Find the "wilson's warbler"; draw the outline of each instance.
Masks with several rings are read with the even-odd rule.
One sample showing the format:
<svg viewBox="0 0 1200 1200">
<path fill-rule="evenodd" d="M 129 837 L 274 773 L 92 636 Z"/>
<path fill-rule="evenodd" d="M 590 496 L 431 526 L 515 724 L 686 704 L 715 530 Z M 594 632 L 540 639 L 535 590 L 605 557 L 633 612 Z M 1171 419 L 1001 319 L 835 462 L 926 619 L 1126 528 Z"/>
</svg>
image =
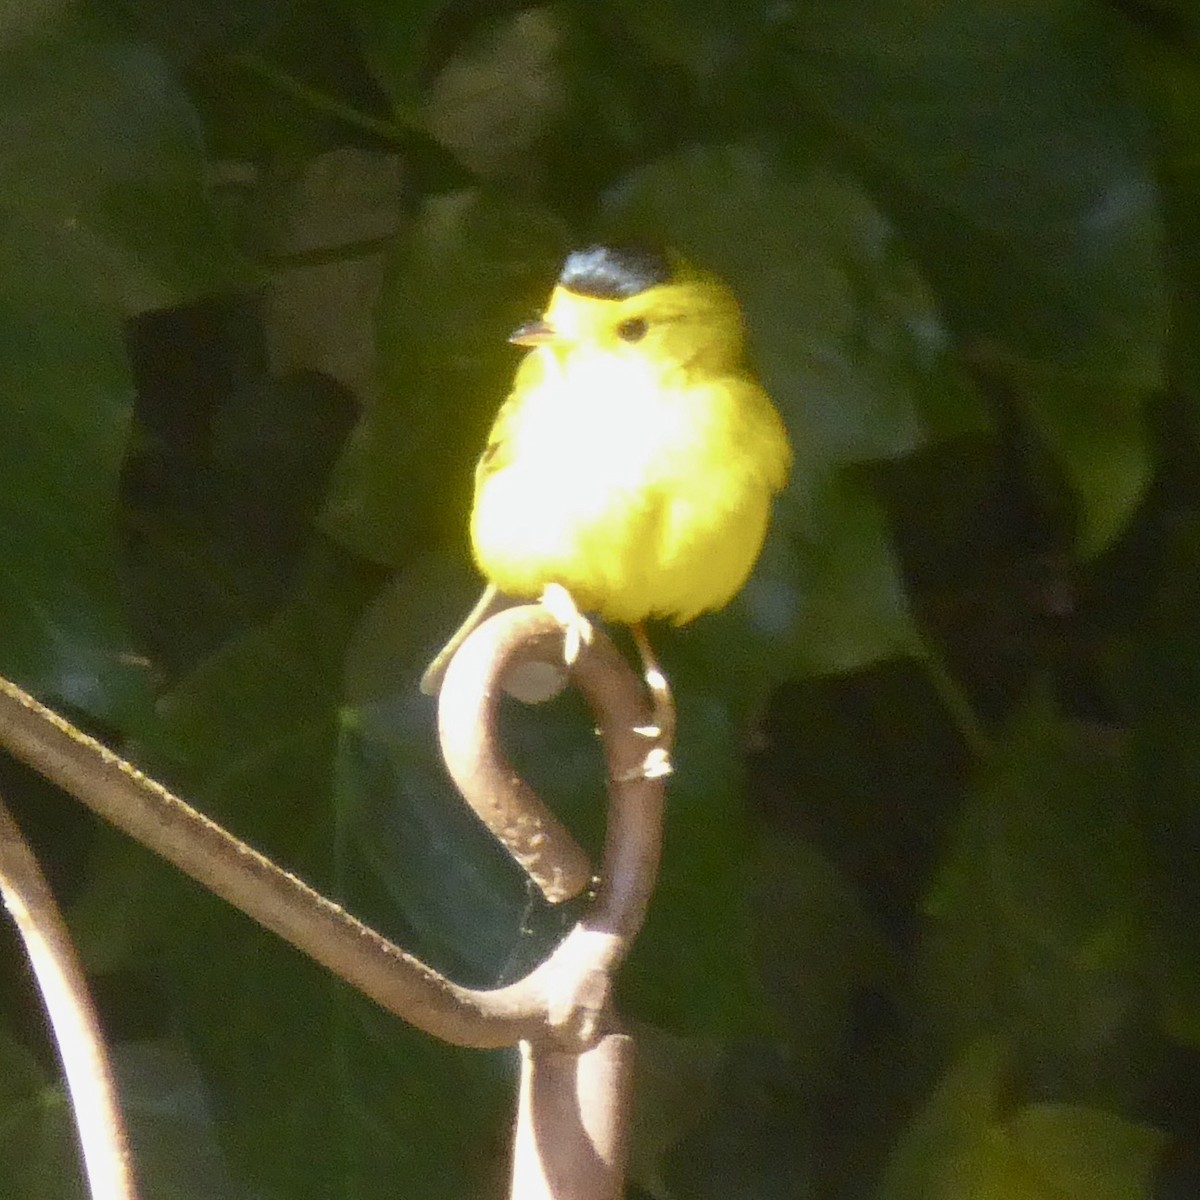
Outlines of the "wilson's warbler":
<svg viewBox="0 0 1200 1200">
<path fill-rule="evenodd" d="M 542 318 L 517 330 L 509 340 L 532 349 L 524 358 L 478 462 L 470 530 L 475 561 L 490 584 L 479 605 L 425 674 L 421 689 L 435 693 L 450 655 L 494 605 L 497 592 L 519 599 L 566 592 L 580 610 L 633 626 L 644 658 L 649 651 L 639 625 L 654 616 L 681 624 L 726 604 L 743 585 L 760 552 L 774 495 L 785 484 L 792 453 L 783 421 L 744 361 L 744 323 L 736 299 L 719 279 L 676 258 L 641 249 L 596 246 L 569 254 Z"/>
</svg>

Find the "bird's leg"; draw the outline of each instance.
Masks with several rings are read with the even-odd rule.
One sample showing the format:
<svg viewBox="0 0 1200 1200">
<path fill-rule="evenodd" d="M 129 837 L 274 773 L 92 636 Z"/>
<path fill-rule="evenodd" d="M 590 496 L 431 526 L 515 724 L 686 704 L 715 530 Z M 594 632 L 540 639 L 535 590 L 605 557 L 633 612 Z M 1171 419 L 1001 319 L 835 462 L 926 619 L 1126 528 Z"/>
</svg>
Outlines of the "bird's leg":
<svg viewBox="0 0 1200 1200">
<path fill-rule="evenodd" d="M 541 598 L 541 603 L 555 618 L 564 629 L 564 662 L 568 667 L 574 664 L 583 646 L 590 644 L 594 635 L 591 624 L 578 609 L 569 591 L 558 583 L 548 583 L 544 589 Z"/>
<path fill-rule="evenodd" d="M 655 655 L 642 625 L 638 623 L 630 627 L 643 667 L 643 675 L 652 699 L 653 724 L 636 728 L 636 732 L 656 741 L 657 745 L 648 754 L 642 769 L 643 777 L 656 778 L 671 773 L 670 751 L 673 745 L 676 723 L 676 711 L 670 684 Z"/>
<path fill-rule="evenodd" d="M 651 779 L 671 774 L 670 748 L 673 744 L 676 722 L 676 711 L 670 685 L 658 662 L 642 625 L 636 624 L 630 628 L 643 665 L 643 676 L 651 694 L 652 706 L 652 724 L 635 727 L 635 732 L 655 742 L 641 766 L 633 773 L 635 777 Z M 592 624 L 580 613 L 568 589 L 556 583 L 549 583 L 543 591 L 540 601 L 564 629 L 564 662 L 569 667 L 575 662 L 583 646 L 590 644 L 593 637 Z"/>
</svg>

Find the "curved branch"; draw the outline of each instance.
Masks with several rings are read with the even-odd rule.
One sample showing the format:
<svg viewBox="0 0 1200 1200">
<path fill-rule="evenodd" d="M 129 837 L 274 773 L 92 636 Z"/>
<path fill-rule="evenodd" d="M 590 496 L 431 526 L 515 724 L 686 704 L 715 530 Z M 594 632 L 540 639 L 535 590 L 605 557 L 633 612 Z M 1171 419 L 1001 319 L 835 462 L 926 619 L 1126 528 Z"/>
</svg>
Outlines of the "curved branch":
<svg viewBox="0 0 1200 1200">
<path fill-rule="evenodd" d="M 563 630 L 544 608 L 523 605 L 495 615 L 470 632 L 448 663 L 439 693 L 438 726 L 443 759 L 461 795 L 551 904 L 578 896 L 592 880 L 591 864 L 576 840 L 511 766 L 499 746 L 497 723 L 503 679 L 513 668 L 530 661 L 562 659 Z"/>
<path fill-rule="evenodd" d="M 446 1041 L 466 1046 L 499 1047 L 548 1036 L 573 1049 L 593 1042 L 606 1018 L 610 971 L 623 956 L 640 925 L 654 881 L 658 861 L 663 803 L 662 780 L 645 778 L 646 744 L 635 728 L 647 721 L 638 679 L 606 640 L 599 636 L 583 652 L 571 673 L 595 710 L 604 737 L 610 783 L 611 811 L 598 891 L 589 912 L 550 957 L 523 980 L 496 990 L 474 990 L 454 984 L 238 839 L 12 683 L 0 677 L 0 744 L 103 817 L 406 1021 Z M 510 621 L 520 623 L 520 635 L 543 639 L 559 627 L 541 607 L 529 606 L 503 612 L 475 632 L 472 641 L 492 654 L 512 653 Z M 493 693 L 476 692 L 480 715 L 474 718 L 477 735 L 488 732 Z"/>
<path fill-rule="evenodd" d="M 0 678 L 0 745 L 116 826 L 388 1009 L 431 1034 L 460 1045 L 496 1047 L 510 1045 L 544 1027 L 534 997 L 517 997 L 514 1003 L 487 1004 L 472 990 L 458 987 L 243 842 L 6 679 Z"/>
<path fill-rule="evenodd" d="M 651 715 L 639 680 L 605 635 L 596 629 L 569 671 L 597 719 L 605 752 L 609 795 L 606 841 L 594 899 L 586 914 L 550 957 L 519 983 L 488 993 L 495 998 L 517 996 L 532 988 L 545 996 L 549 1028 L 561 1042 L 577 1049 L 592 1042 L 604 1025 L 612 972 L 628 951 L 642 923 L 656 879 L 661 848 L 664 802 L 663 780 L 652 765 L 663 747 L 659 736 L 646 737 Z M 575 894 L 592 878 L 587 859 L 573 838 L 511 768 L 498 746 L 497 718 L 504 673 L 521 662 L 540 657 L 561 658 L 563 631 L 556 617 L 539 604 L 504 610 L 490 618 L 467 639 L 447 670 L 439 707 L 439 727 L 447 766 L 467 801 L 551 900 Z"/>
<path fill-rule="evenodd" d="M 107 1200 L 134 1200 L 136 1193 L 127 1138 L 100 1026 L 67 928 L 35 857 L 0 797 L 0 893 L 23 942 L 42 997 L 61 1058 L 74 1113 L 90 1195 Z"/>
</svg>

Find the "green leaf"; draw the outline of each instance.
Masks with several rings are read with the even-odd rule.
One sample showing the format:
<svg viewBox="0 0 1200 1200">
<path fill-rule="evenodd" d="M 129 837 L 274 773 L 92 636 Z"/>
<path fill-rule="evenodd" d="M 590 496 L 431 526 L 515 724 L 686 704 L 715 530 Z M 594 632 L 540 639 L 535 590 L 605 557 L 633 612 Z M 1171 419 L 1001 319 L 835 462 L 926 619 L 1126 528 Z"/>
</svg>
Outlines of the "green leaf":
<svg viewBox="0 0 1200 1200">
<path fill-rule="evenodd" d="M 1194 50 L 1195 28 L 1189 38 L 1156 36 L 1152 26 L 1132 41 L 1132 60 L 1139 70 L 1146 107 L 1153 121 L 1158 150 L 1158 175 L 1163 207 L 1163 259 L 1170 287 L 1170 339 L 1171 383 L 1188 397 L 1193 413 L 1200 411 L 1200 324 L 1193 299 L 1200 284 L 1200 71 Z M 1189 3 L 1178 5 L 1177 19 L 1195 24 L 1195 15 Z"/>
<path fill-rule="evenodd" d="M 1026 406 L 1028 416 L 1065 472 L 1079 502 L 1080 517 L 1077 541 L 1080 554 L 1091 557 L 1100 552 L 1122 532 L 1140 502 L 1153 476 L 1153 465 L 1142 408 L 1146 393 L 1135 389 L 1123 388 L 1103 378 L 1086 379 L 1053 372 L 1039 379 L 1017 369 L 1012 377 Z"/>
<path fill-rule="evenodd" d="M 630 1132 L 630 1178 L 657 1200 L 671 1200 L 672 1193 L 662 1176 L 663 1158 L 689 1131 L 695 1129 L 714 1103 L 720 1054 L 717 1042 L 677 1037 L 644 1023 L 632 1031 L 636 1040 L 634 1102 Z"/>
<path fill-rule="evenodd" d="M 1131 548 L 1138 590 L 1146 590 L 1146 611 L 1137 611 L 1124 630 L 1124 642 L 1112 656 L 1111 682 L 1131 725 L 1132 757 L 1142 819 L 1153 871 L 1147 891 L 1152 921 L 1152 973 L 1166 1033 L 1187 1044 L 1200 1047 L 1200 949 L 1195 934 L 1196 911 L 1200 901 L 1200 865 L 1194 852 L 1199 818 L 1193 781 L 1200 770 L 1200 628 L 1196 621 L 1200 597 L 1200 519 L 1195 512 L 1172 513 L 1164 527 L 1150 530 L 1151 542 Z"/>
<path fill-rule="evenodd" d="M 618 993 L 623 1007 L 633 1016 L 680 1034 L 726 1036 L 760 1031 L 769 1025 L 766 996 L 754 959 L 753 918 L 749 885 L 752 848 L 746 824 L 740 745 L 727 706 L 711 691 L 676 687 L 679 734 L 659 881 L 646 923 L 618 980 Z"/>
<path fill-rule="evenodd" d="M 376 79 L 400 111 L 413 111 L 420 98 L 420 84 L 423 71 L 430 65 L 427 56 L 436 19 L 444 8 L 443 0 L 414 0 L 402 6 L 383 0 L 346 0 L 345 7 L 360 32 L 362 50 Z"/>
<path fill-rule="evenodd" d="M 496 15 L 460 33 L 459 41 L 439 47 L 450 55 L 430 77 L 424 113 L 427 130 L 477 177 L 512 182 L 516 195 L 527 193 L 532 158 L 545 156 L 550 136 L 560 134 L 568 103 L 568 36 L 563 5 L 541 5 Z M 602 109 L 592 106 L 587 115 L 598 124 L 603 121 Z M 538 173 L 553 176 L 553 166 L 539 162 Z M 579 166 L 574 166 L 572 182 L 578 187 L 582 181 Z M 589 154 L 581 147 L 580 160 Z M 587 101 L 576 101 L 576 111 Z"/>
<path fill-rule="evenodd" d="M 83 43 L 66 24 L 62 35 L 44 42 L 24 41 L 0 53 L 0 213 L 5 225 L 0 257 L 1 388 L 8 399 L 0 416 L 0 547 L 6 566 L 0 601 L 5 627 L 5 667 L 36 691 L 116 721 L 144 699 L 144 681 L 126 625 L 116 572 L 116 504 L 133 390 L 124 353 L 120 314 L 231 283 L 230 259 L 203 194 L 200 145 L 191 108 L 161 62 L 146 50 L 125 45 Z"/>
<path fill-rule="evenodd" d="M 336 888 L 354 912 L 434 966 L 467 985 L 489 986 L 519 978 L 549 951 L 578 912 L 578 905 L 551 909 L 534 896 L 524 877 L 455 791 L 439 755 L 435 700 L 418 692 L 422 668 L 473 602 L 477 582 L 439 560 L 424 559 L 396 577 L 361 614 L 346 651 L 345 696 L 335 767 Z M 500 1129 L 510 1119 L 514 1064 L 511 1054 L 489 1054 L 442 1045 L 353 997 L 339 1004 L 339 1117 L 349 1131 L 342 1150 L 360 1187 L 381 1195 L 403 1182 L 423 1196 L 452 1198 L 494 1192 L 504 1164 L 493 1159 Z M 502 739 L 518 770 L 576 828 L 581 808 L 589 808 L 593 827 L 603 810 L 601 769 L 591 725 L 561 703 L 506 714 Z"/>
<path fill-rule="evenodd" d="M 280 941 L 213 899 L 189 889 L 163 893 L 151 919 L 170 928 L 169 961 L 181 1017 L 202 1068 L 216 1089 L 220 1116 L 238 1165 L 253 1181 L 297 1197 L 338 1195 L 350 1176 L 367 1192 L 404 1180 L 431 1196 L 462 1196 L 472 1180 L 491 1169 L 487 1153 L 474 1153 L 483 1124 L 507 1116 L 508 1073 L 503 1058 L 442 1046 L 370 1004 Z M 358 726 L 343 706 L 344 658 L 357 631 L 349 662 L 352 687 L 362 689 L 366 657 L 383 648 L 360 627 L 365 586 L 338 557 L 310 563 L 304 589 L 279 614 L 233 643 L 169 694 L 162 706 L 163 725 L 144 739 L 144 754 L 210 813 L 315 885 L 347 898 L 356 912 L 378 921 L 385 934 L 405 929 L 394 908 L 367 912 L 358 900 L 375 898 L 355 877 L 365 868 L 419 874 L 427 864 L 444 867 L 448 859 L 409 842 L 410 857 L 397 857 L 393 834 L 404 818 L 386 789 L 372 795 L 374 824 L 356 842 L 346 807 L 346 759 L 362 747 L 346 747 Z M 398 709 L 373 713 L 404 758 L 395 760 L 403 771 L 418 761 L 425 744 L 433 754 L 432 701 L 416 693 L 412 663 L 397 687 L 427 711 L 421 728 L 397 726 Z M 382 680 L 392 664 L 383 659 L 369 664 Z M 507 927 L 519 941 L 520 908 Z M 470 942 L 457 948 L 460 960 L 470 955 Z M 419 779 L 404 777 L 419 795 Z"/>
<path fill-rule="evenodd" d="M 407 238 L 397 242 L 378 310 L 377 344 L 382 364 L 381 394 L 374 398 L 335 472 L 325 517 L 326 527 L 344 544 L 373 561 L 398 566 L 435 537 L 452 539 L 464 549 L 474 464 L 497 409 L 507 394 L 519 358 L 507 342 L 508 333 L 540 311 L 552 285 L 567 238 L 561 223 L 544 213 L 471 191 L 429 199 Z"/>
<path fill-rule="evenodd" d="M 140 418 L 122 479 L 125 592 L 132 622 L 161 675 L 175 681 L 226 642 L 268 616 L 288 597 L 310 546 L 330 470 L 358 414 L 351 394 L 316 372 L 298 372 L 280 379 L 268 376 L 255 306 L 210 300 L 207 304 L 141 318 L 128 337 L 137 376 L 147 384 L 138 409 Z M 185 408 L 169 400 L 181 392 L 197 399 Z M 164 397 L 171 414 L 161 412 Z"/>
<path fill-rule="evenodd" d="M 205 192 L 205 165 L 196 117 L 183 91 L 162 60 L 146 48 L 130 44 L 95 42 L 73 32 L 54 41 L 24 43 L 0 56 L 0 141 L 6 148 L 0 167 L 0 215 L 38 230 L 57 271 L 73 270 L 83 292 L 127 312 L 163 307 L 251 281 L 250 273 L 235 255 Z"/>
<path fill-rule="evenodd" d="M 814 1127 L 812 1098 L 798 1085 L 782 1050 L 754 1041 L 739 1041 L 728 1047 L 721 1061 L 716 1102 L 663 1159 L 661 1177 L 668 1197 L 688 1197 L 697 1200 L 810 1200 L 819 1193 L 818 1178 L 823 1151 L 820 1131 Z"/>
<path fill-rule="evenodd" d="M 786 523 L 790 503 L 797 503 L 799 519 L 791 528 L 791 548 L 802 586 L 801 625 L 792 648 L 801 670 L 807 673 L 848 672 L 884 658 L 916 653 L 919 644 L 899 563 L 885 513 L 861 481 L 845 473 L 801 483 L 780 503 Z"/>
<path fill-rule="evenodd" d="M 1134 431 L 1144 399 L 1163 382 L 1167 324 L 1160 217 L 1147 122 L 1138 98 L 1122 85 L 1125 30 L 1081 0 L 1018 6 L 991 0 L 942 7 L 857 0 L 807 5 L 790 20 L 794 56 L 790 65 L 798 90 L 880 177 L 938 296 L 947 319 L 975 356 L 1004 375 L 1033 366 L 1042 377 L 1057 374 L 1048 387 L 1021 390 L 1032 422 L 1046 433 L 1086 511 L 1081 542 L 1088 553 L 1097 550 L 1127 521 L 1147 476 L 1140 440 L 1117 446 L 1110 424 L 1115 413 L 1122 432 Z"/>
<path fill-rule="evenodd" d="M 120 1043 L 110 1047 L 122 1109 L 128 1122 L 137 1180 L 147 1195 L 186 1196 L 190 1200 L 250 1200 L 251 1190 L 234 1182 L 219 1139 L 205 1082 L 181 1043 L 174 1038 Z"/>
<path fill-rule="evenodd" d="M 458 794 L 441 759 L 436 724 L 437 702 L 417 689 L 421 670 L 474 601 L 463 569 L 451 571 L 438 561 L 424 561 L 398 576 L 366 609 L 349 645 L 346 664 L 347 706 L 343 712 L 337 757 L 338 889 L 361 915 L 437 968 L 466 984 L 486 987 L 517 976 L 552 944 L 547 938 L 562 931 L 561 919 L 535 900 L 526 878 Z M 591 808 L 594 826 L 604 804 L 601 768 L 588 724 L 564 719 L 561 704 L 517 711 L 504 730 L 506 748 L 522 773 L 555 811 L 572 816 Z"/>
<path fill-rule="evenodd" d="M 981 1142 L 996 1116 L 1005 1065 L 1005 1047 L 996 1039 L 982 1039 L 967 1045 L 939 1082 L 923 1109 L 910 1120 L 891 1150 L 881 1181 L 876 1200 L 957 1200 L 958 1196 L 975 1195 L 963 1189 L 955 1191 L 952 1178 L 947 1178 L 963 1155 Z"/>
<path fill-rule="evenodd" d="M 275 615 L 223 648 L 161 699 L 157 722 L 142 735 L 143 750 L 164 763 L 208 810 L 284 834 L 291 845 L 323 846 L 320 838 L 313 840 L 296 821 L 297 807 L 323 815 L 330 781 L 317 767 L 328 763 L 338 724 L 342 654 L 369 581 L 362 581 L 337 557 L 313 556 L 296 596 Z"/>
<path fill-rule="evenodd" d="M 756 867 L 755 910 L 756 954 L 765 985 L 784 1026 L 789 1052 L 789 1062 L 805 1090 L 810 1092 L 833 1081 L 853 1016 L 852 1003 L 857 989 L 878 985 L 888 967 L 887 950 L 849 879 L 810 845 L 771 833 L 759 838 Z"/>
<path fill-rule="evenodd" d="M 0 606 L 4 670 L 41 695 L 72 705 L 97 717 L 119 720 L 146 700 L 144 673 L 134 665 L 134 648 L 125 621 L 116 566 L 116 500 L 133 394 L 116 317 L 80 297 L 71 273 L 64 273 L 55 248 L 32 229 L 10 225 L 0 247 L 0 424 Z"/>
<path fill-rule="evenodd" d="M 517 976 L 550 950 L 578 908 L 547 909 L 453 790 L 437 753 L 434 700 L 419 694 L 415 683 L 433 648 L 471 601 L 458 576 L 424 563 L 405 574 L 368 609 L 352 643 L 346 674 L 354 707 L 345 720 L 339 752 L 338 814 L 345 890 L 387 929 L 399 927 L 414 948 L 467 982 L 492 983 Z M 677 1032 L 715 1034 L 764 1025 L 763 995 L 753 959 L 748 871 L 749 859 L 737 738 L 724 702 L 698 684 L 675 689 L 681 717 L 667 839 L 654 905 L 618 985 L 627 1014 Z M 606 809 L 604 770 L 592 719 L 577 696 L 570 692 L 550 703 L 529 707 L 512 702 L 501 709 L 501 741 L 515 769 L 570 827 L 594 860 L 599 860 Z M 462 596 L 448 611 L 446 597 Z"/>
<path fill-rule="evenodd" d="M 361 996 L 349 994 L 340 1006 L 333 1055 L 337 1062 L 336 1075 L 339 1171 L 333 1194 L 355 1193 L 370 1197 L 406 1194 L 426 1200 L 460 1200 L 468 1196 L 488 1197 L 503 1193 L 510 1165 L 507 1152 L 516 1084 L 516 1055 L 514 1051 L 488 1052 L 443 1044 L 376 1008 Z"/>
<path fill-rule="evenodd" d="M 622 234 L 662 239 L 726 278 L 744 304 L 755 363 L 788 424 L 795 451 L 791 485 L 778 503 L 772 531 L 755 576 L 727 612 L 704 621 L 703 642 L 681 651 L 698 655 L 753 707 L 772 683 L 790 675 L 852 670 L 885 657 L 915 652 L 917 642 L 886 519 L 864 482 L 846 471 L 847 463 L 909 454 L 933 441 L 986 427 L 981 403 L 950 354 L 950 340 L 930 294 L 889 222 L 851 181 L 818 166 L 796 167 L 757 147 L 703 147 L 657 161 L 613 190 L 605 223 Z M 743 240 L 729 238 L 729 212 L 755 237 Z"/>
<path fill-rule="evenodd" d="M 1152 1171 L 1167 1142 L 1166 1135 L 1150 1126 L 1129 1121 L 1102 1110 L 1067 1104 L 1035 1104 L 1024 1107 L 1007 1124 L 1007 1131 L 1016 1150 L 1029 1162 L 1035 1165 L 1044 1186 L 1040 1194 L 1065 1200 L 1142 1200 L 1154 1195 Z"/>
<path fill-rule="evenodd" d="M 159 723 L 143 731 L 138 759 L 212 816 L 318 888 L 329 888 L 334 845 L 330 798 L 340 699 L 342 653 L 363 601 L 364 585 L 336 558 L 310 562 L 303 587 L 287 607 L 222 650 L 162 699 Z M 298 1197 L 329 1196 L 336 1188 L 347 1133 L 340 1123 L 345 1099 L 334 1045 L 335 1001 L 352 990 L 218 899 L 180 879 L 162 885 L 155 907 L 138 914 L 164 944 L 165 969 L 159 968 L 191 1050 L 211 1087 L 229 1151 L 248 1178 Z"/>
<path fill-rule="evenodd" d="M 77 1139 L 65 1090 L 48 1079 L 32 1053 L 6 1035 L 0 1036 L 0 1175 L 9 1193 L 24 1200 L 73 1200 L 87 1195 L 80 1164 Z"/>
<path fill-rule="evenodd" d="M 609 197 L 604 225 L 620 234 L 660 240 L 721 275 L 737 293 L 746 315 L 753 358 L 767 388 L 785 416 L 796 450 L 795 477 L 828 471 L 835 464 L 904 455 L 941 438 L 987 427 L 980 400 L 951 356 L 950 338 L 933 298 L 895 229 L 855 182 L 818 164 L 796 165 L 758 147 L 700 147 L 654 162 L 615 186 Z M 730 237 L 730 215 L 754 237 Z"/>
<path fill-rule="evenodd" d="M 191 1200 L 232 1200 L 249 1194 L 233 1185 L 217 1140 L 203 1082 L 178 1042 L 163 1040 L 134 1042 L 110 1040 L 107 1049 L 131 1145 L 136 1179 L 147 1195 L 186 1196 Z M 4 1036 L 0 1044 L 0 1166 L 4 1195 L 29 1200 L 66 1200 L 87 1195 L 70 1092 L 61 1078 L 46 1076 L 33 1054 Z"/>
<path fill-rule="evenodd" d="M 682 3 L 677 0 L 618 0 L 617 6 L 628 34 L 640 40 L 665 62 L 682 66 L 701 78 L 717 78 L 731 67 L 771 27 L 774 5 L 761 2 L 730 5 L 720 0 L 701 0 L 700 4 Z"/>
<path fill-rule="evenodd" d="M 920 646 L 887 517 L 863 481 L 848 470 L 795 480 L 779 501 L 760 559 L 745 587 L 723 611 L 705 616 L 681 630 L 656 629 L 653 640 L 674 681 L 697 680 L 720 693 L 743 717 L 757 710 L 777 683 L 797 677 L 854 671 L 886 658 L 919 655 Z"/>
<path fill-rule="evenodd" d="M 975 0 L 948 7 L 857 0 L 807 4 L 793 28 L 796 85 L 858 142 L 868 156 L 954 221 L 945 239 L 969 230 L 983 236 L 979 257 L 1003 248 L 1009 256 L 989 258 L 986 270 L 970 271 L 962 261 L 943 263 L 937 282 L 959 284 L 945 291 L 971 336 L 994 341 L 1033 359 L 1115 369 L 1127 383 L 1153 384 L 1161 375 L 1165 317 L 1149 127 L 1134 95 L 1113 80 L 1125 49 L 1122 27 L 1079 0 L 1014 7 L 999 0 Z"/>
<path fill-rule="evenodd" d="M 993 1029 L 1011 1036 L 1017 1049 L 1044 1070 L 1089 1082 L 1104 1063 L 1103 1052 L 1129 1033 L 1139 995 L 1136 978 L 1148 950 L 1145 940 L 1147 852 L 1133 809 L 1129 758 L 1118 748 L 1063 720 L 1044 698 L 1036 698 L 1015 717 L 962 812 L 947 855 L 925 906 L 931 918 L 920 981 L 930 1013 L 956 1045 Z"/>
<path fill-rule="evenodd" d="M 940 1083 L 923 1111 L 910 1122 L 891 1156 L 878 1195 L 880 1200 L 927 1200 L 931 1198 L 986 1200 L 1150 1200 L 1151 1173 L 1167 1139 L 1159 1131 L 1092 1107 L 1050 1103 L 1027 1105 L 1009 1116 L 1001 1111 L 1001 1097 L 1007 1082 L 997 1043 L 979 1042 L 968 1048 Z"/>
</svg>

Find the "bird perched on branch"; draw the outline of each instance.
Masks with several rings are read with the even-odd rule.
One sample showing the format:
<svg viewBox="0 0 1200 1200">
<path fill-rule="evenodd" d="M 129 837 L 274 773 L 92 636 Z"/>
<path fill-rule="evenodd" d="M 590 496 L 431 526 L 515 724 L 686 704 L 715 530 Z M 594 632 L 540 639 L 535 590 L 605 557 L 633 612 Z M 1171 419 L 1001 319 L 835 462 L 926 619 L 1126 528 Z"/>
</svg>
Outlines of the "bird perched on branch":
<svg viewBox="0 0 1200 1200">
<path fill-rule="evenodd" d="M 422 690 L 436 692 L 449 657 L 502 594 L 516 598 L 546 597 L 571 630 L 571 606 L 632 627 L 648 671 L 656 669 L 642 626 L 651 617 L 682 624 L 725 605 L 743 586 L 761 550 L 774 496 L 786 482 L 792 452 L 782 419 L 744 360 L 744 323 L 737 300 L 718 278 L 678 258 L 643 249 L 595 246 L 569 254 L 542 318 L 513 332 L 510 341 L 529 348 L 478 461 L 470 529 L 475 561 L 489 583 L 481 603 L 422 678 Z"/>
</svg>

